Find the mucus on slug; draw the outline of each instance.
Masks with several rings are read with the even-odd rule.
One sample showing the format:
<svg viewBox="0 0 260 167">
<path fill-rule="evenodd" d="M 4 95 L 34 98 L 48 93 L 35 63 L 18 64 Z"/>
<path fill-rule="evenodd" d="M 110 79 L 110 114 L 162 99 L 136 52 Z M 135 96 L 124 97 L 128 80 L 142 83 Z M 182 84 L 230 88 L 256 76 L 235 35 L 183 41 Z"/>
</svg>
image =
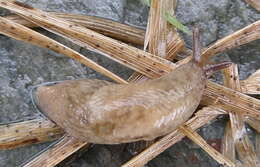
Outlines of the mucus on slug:
<svg viewBox="0 0 260 167">
<path fill-rule="evenodd" d="M 49 118 L 59 125 L 69 134 L 81 140 L 93 143 L 108 144 L 113 144 L 131 142 L 138 140 L 151 140 L 155 138 L 166 134 L 174 130 L 188 119 L 196 109 L 200 102 L 206 82 L 207 72 L 211 72 L 222 68 L 228 65 L 228 63 L 217 65 L 209 68 L 205 68 L 205 62 L 202 62 L 200 58 L 199 33 L 196 27 L 193 33 L 193 60 L 176 68 L 176 70 L 157 79 L 145 81 L 140 83 L 121 84 L 117 84 L 101 80 L 84 80 L 66 81 L 53 85 L 48 85 L 39 87 L 34 94 L 38 108 Z"/>
</svg>

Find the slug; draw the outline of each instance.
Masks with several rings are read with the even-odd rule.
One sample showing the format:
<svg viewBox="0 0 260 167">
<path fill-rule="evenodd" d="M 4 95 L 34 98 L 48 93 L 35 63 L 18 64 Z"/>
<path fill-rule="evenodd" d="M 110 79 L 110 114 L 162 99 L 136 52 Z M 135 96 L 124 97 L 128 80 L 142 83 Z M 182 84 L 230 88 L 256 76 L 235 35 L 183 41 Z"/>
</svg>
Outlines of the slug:
<svg viewBox="0 0 260 167">
<path fill-rule="evenodd" d="M 199 105 L 206 84 L 207 74 L 208 71 L 216 70 L 227 66 L 228 62 L 206 69 L 204 63 L 200 61 L 200 54 L 198 34 L 198 29 L 195 29 L 193 35 L 193 60 L 185 64 L 180 66 L 176 70 L 157 79 L 144 81 L 140 83 L 118 84 L 102 80 L 92 79 L 65 81 L 54 84 L 41 86 L 34 92 L 34 95 L 37 106 L 41 112 L 65 130 L 69 134 L 80 140 L 101 144 L 114 144 L 131 142 L 141 140 L 151 140 L 174 131 L 190 117 Z"/>
</svg>

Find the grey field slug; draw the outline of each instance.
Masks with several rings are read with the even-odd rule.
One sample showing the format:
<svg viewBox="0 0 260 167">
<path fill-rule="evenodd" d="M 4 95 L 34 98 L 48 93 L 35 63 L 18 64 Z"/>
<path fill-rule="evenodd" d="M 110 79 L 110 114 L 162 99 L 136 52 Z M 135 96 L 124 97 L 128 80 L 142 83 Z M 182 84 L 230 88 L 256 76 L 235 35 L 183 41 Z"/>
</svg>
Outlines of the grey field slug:
<svg viewBox="0 0 260 167">
<path fill-rule="evenodd" d="M 118 84 L 102 80 L 92 79 L 65 81 L 56 84 L 41 86 L 33 93 L 38 107 L 45 115 L 56 123 L 72 136 L 81 140 L 93 143 L 106 144 L 114 144 L 130 142 L 141 140 L 151 140 L 159 136 L 164 135 L 173 131 L 186 121 L 193 113 L 199 105 L 206 83 L 207 75 L 207 71 L 219 69 L 228 65 L 226 63 L 206 69 L 204 64 L 200 60 L 200 56 L 198 44 L 198 39 L 193 37 L 193 50 L 194 56 L 193 60 L 180 66 L 175 70 L 157 79 L 144 81 L 140 83 Z M 196 30 L 193 35 L 196 37 Z"/>
</svg>

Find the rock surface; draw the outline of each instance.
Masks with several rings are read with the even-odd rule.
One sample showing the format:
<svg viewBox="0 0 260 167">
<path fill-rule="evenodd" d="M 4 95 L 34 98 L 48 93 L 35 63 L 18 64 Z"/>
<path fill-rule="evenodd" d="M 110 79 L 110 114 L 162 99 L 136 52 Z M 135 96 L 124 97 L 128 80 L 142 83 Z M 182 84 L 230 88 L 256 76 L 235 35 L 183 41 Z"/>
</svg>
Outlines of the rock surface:
<svg viewBox="0 0 260 167">
<path fill-rule="evenodd" d="M 0 123 L 5 123 L 13 121 L 25 120 L 38 115 L 32 106 L 30 95 L 30 90 L 33 86 L 44 82 L 80 78 L 98 78 L 106 79 L 89 68 L 85 67 L 74 61 L 63 56 L 50 51 L 17 41 L 4 36 L 0 36 L 0 115 Z M 210 0 L 183 0 L 178 2 L 176 14 L 178 20 L 190 27 L 194 24 L 198 24 L 201 27 L 203 44 L 205 46 L 255 21 L 260 19 L 260 14 L 248 5 L 242 0 L 221 0 L 217 2 Z M 108 18 L 116 21 L 141 27 L 145 27 L 147 22 L 148 8 L 138 0 L 36 0 L 20 0 L 33 6 L 44 10 L 66 12 L 79 14 L 92 15 Z M 129 159 L 132 155 L 125 145 L 115 145 L 109 146 L 99 145 L 95 145 L 87 151 L 81 151 L 63 162 L 58 166 L 89 167 L 87 166 L 108 167 L 114 167 L 118 166 Z M 220 166 L 198 147 L 187 139 L 185 139 L 172 147 L 150 162 L 147 166 L 159 166 L 163 167 L 178 166 L 204 167 L 209 166 Z M 239 64 L 241 79 L 246 77 L 260 67 L 260 51 L 259 40 L 227 52 L 218 56 L 214 59 L 229 59 Z M 12 167 L 17 166 L 50 144 L 46 143 L 5 151 L 0 151 L 0 167 Z M 64 43 L 85 55 L 89 55 L 94 60 L 108 68 L 114 72 L 126 78 L 132 72 L 128 69 L 124 68 L 113 62 L 89 51 L 80 48 L 50 33 L 42 32 L 49 36 Z M 200 132 L 206 140 L 214 146 L 219 149 L 223 135 L 224 119 L 219 119 L 218 121 L 200 130 Z M 190 38 L 183 34 L 187 45 L 190 46 Z M 0 8 L 0 14 L 4 15 L 9 12 Z"/>
</svg>

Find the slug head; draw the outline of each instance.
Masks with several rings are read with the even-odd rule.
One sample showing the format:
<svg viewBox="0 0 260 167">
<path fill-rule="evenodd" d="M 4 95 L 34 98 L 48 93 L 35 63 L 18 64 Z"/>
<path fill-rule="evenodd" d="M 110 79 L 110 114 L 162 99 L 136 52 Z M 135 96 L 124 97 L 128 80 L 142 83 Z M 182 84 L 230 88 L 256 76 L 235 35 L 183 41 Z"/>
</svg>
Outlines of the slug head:
<svg viewBox="0 0 260 167">
<path fill-rule="evenodd" d="M 203 69 L 207 77 L 211 76 L 214 72 L 221 70 L 228 67 L 233 63 L 229 62 L 224 62 L 217 64 L 210 65 L 206 65 L 206 61 L 204 60 L 203 59 L 201 54 L 200 37 L 199 29 L 196 25 L 194 28 L 193 26 L 193 38 L 192 42 L 193 52 L 193 59 L 196 64 Z"/>
</svg>

